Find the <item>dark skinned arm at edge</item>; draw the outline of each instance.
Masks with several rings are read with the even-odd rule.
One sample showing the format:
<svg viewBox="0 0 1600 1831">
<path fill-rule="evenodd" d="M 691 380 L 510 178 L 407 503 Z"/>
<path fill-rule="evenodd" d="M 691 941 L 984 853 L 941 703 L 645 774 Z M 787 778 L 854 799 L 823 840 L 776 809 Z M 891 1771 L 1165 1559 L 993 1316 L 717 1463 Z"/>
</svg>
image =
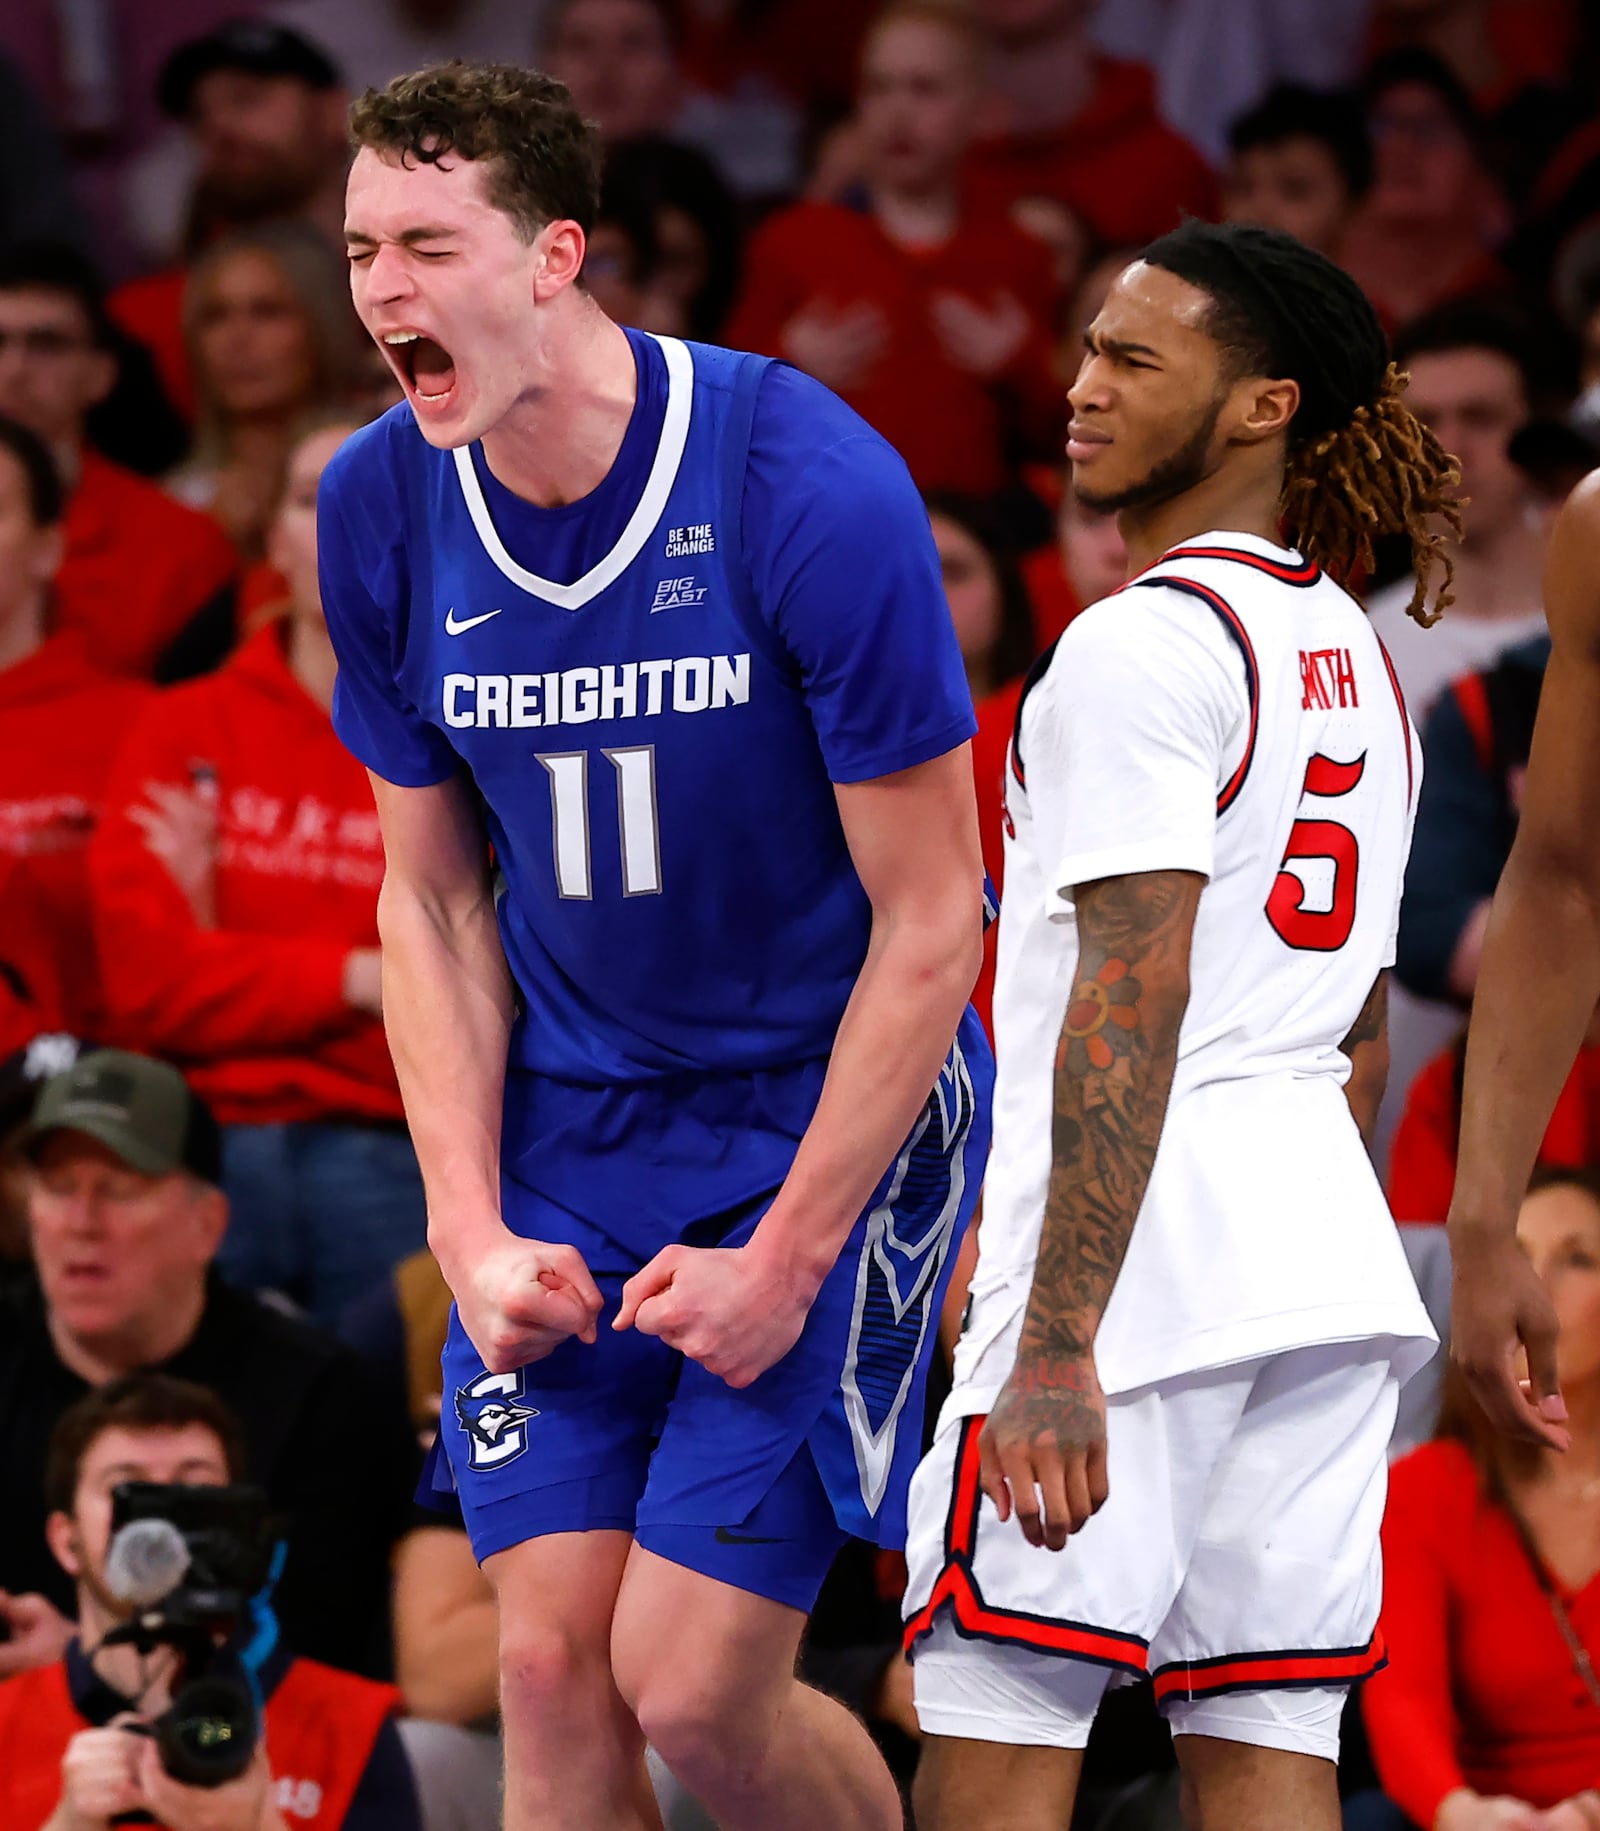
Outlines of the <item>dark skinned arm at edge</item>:
<svg viewBox="0 0 1600 1831">
<path fill-rule="evenodd" d="M 1455 1271 L 1451 1351 L 1495 1425 L 1514 1436 L 1564 1449 L 1567 1441 L 1556 1367 L 1556 1318 L 1544 1287 L 1515 1243 L 1516 1217 L 1546 1125 L 1600 995 L 1600 577 L 1593 560 L 1600 543 L 1600 472 L 1581 482 L 1556 521 L 1546 570 L 1545 595 L 1553 647 L 1542 690 L 1517 836 L 1496 895 L 1484 945 L 1467 1050 L 1458 1172 L 1448 1225 Z M 1528 1353 L 1528 1389 L 1517 1379 L 1518 1344 Z"/>
</svg>

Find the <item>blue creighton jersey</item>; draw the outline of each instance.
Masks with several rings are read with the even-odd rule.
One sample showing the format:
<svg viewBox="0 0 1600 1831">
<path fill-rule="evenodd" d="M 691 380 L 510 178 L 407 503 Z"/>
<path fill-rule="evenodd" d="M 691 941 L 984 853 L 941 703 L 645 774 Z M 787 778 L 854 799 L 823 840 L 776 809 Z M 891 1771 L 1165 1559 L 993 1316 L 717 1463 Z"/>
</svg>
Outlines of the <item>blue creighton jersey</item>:
<svg viewBox="0 0 1600 1831">
<path fill-rule="evenodd" d="M 340 665 L 334 724 L 350 750 L 385 780 L 407 787 L 439 783 L 464 766 L 480 791 L 503 882 L 501 937 L 525 1007 L 513 1038 L 511 1066 L 582 1085 L 763 1069 L 825 1057 L 866 952 L 871 911 L 847 852 L 832 787 L 879 777 L 950 751 L 976 728 L 924 508 L 898 456 L 820 384 L 765 359 L 628 332 L 638 368 L 638 400 L 613 470 L 587 499 L 541 511 L 500 486 L 477 447 L 436 451 L 401 406 L 347 442 L 323 477 L 319 526 L 324 606 Z"/>
</svg>

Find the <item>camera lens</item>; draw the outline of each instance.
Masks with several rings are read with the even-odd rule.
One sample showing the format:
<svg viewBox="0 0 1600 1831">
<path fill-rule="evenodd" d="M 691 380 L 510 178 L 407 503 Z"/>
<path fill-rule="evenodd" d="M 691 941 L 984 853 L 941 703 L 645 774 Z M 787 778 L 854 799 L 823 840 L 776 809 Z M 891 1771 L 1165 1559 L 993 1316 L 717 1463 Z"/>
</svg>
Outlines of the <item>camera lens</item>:
<svg viewBox="0 0 1600 1831">
<path fill-rule="evenodd" d="M 241 1776 L 251 1764 L 257 1740 L 256 1708 L 247 1688 L 233 1679 L 212 1677 L 196 1679 L 181 1686 L 156 1727 L 159 1752 L 165 1772 L 178 1783 L 196 1787 L 218 1787 Z"/>
</svg>

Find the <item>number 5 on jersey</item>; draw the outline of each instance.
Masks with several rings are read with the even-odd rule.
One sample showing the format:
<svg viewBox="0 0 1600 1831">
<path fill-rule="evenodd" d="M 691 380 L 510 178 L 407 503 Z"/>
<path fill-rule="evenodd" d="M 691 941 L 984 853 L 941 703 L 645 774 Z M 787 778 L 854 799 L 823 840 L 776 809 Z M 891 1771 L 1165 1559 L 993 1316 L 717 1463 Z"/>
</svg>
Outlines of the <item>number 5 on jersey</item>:
<svg viewBox="0 0 1600 1831">
<path fill-rule="evenodd" d="M 601 750 L 615 770 L 623 888 L 625 897 L 659 894 L 662 888 L 654 745 Z M 589 752 L 543 753 L 535 758 L 549 775 L 552 807 L 552 842 L 558 893 L 562 899 L 587 900 L 593 896 L 591 835 L 588 792 Z"/>
<path fill-rule="evenodd" d="M 1306 951 L 1338 951 L 1349 938 L 1355 919 L 1360 846 L 1351 828 L 1327 818 L 1306 818 L 1303 812 L 1293 824 L 1280 868 L 1266 905 L 1266 917 L 1277 934 L 1289 947 Z M 1302 811 L 1308 800 L 1334 800 L 1350 793 L 1362 779 L 1366 765 L 1365 752 L 1352 763 L 1340 763 L 1317 752 L 1308 760 L 1300 803 Z M 1326 908 L 1307 908 L 1309 872 L 1294 867 L 1332 866 Z"/>
</svg>

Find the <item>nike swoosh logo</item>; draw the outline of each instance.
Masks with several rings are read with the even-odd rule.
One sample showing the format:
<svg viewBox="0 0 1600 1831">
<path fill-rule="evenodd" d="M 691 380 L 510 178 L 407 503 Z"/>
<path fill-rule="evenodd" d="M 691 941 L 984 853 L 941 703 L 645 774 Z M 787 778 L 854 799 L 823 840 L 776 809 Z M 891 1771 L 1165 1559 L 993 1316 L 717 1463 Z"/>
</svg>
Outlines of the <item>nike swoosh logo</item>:
<svg viewBox="0 0 1600 1831">
<path fill-rule="evenodd" d="M 501 610 L 497 609 L 466 619 L 458 620 L 452 607 L 447 613 L 445 624 L 446 633 L 453 636 L 462 634 L 501 614 Z"/>
<path fill-rule="evenodd" d="M 716 1528 L 714 1536 L 717 1543 L 727 1545 L 767 1545 L 780 1544 L 785 1542 L 782 1538 L 772 1537 L 752 1536 L 736 1533 L 723 1525 Z"/>
</svg>

